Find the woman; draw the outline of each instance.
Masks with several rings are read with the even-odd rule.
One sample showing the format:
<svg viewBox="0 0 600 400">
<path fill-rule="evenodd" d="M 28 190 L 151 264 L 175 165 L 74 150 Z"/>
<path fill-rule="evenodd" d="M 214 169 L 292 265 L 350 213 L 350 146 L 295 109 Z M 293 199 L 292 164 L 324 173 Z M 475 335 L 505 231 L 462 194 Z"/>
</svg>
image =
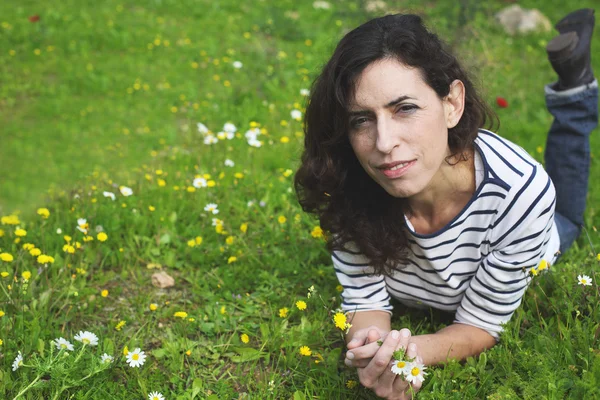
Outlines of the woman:
<svg viewBox="0 0 600 400">
<path fill-rule="evenodd" d="M 347 335 L 346 364 L 357 368 L 361 383 L 383 398 L 405 399 L 420 388 L 418 381 L 410 384 L 390 370 L 394 350 L 401 348 L 426 365 L 473 356 L 495 345 L 503 326 L 519 305 L 530 280 L 530 270 L 551 263 L 574 242 L 582 226 L 589 171 L 589 135 L 597 124 L 597 82 L 591 74 L 590 43 L 594 22 L 593 10 L 585 9 L 571 14 L 556 25 L 561 35 L 549 43 L 547 51 L 560 81 L 546 87 L 547 104 L 555 119 L 549 134 L 546 155 L 547 172 L 520 147 L 482 127 L 498 119 L 479 96 L 463 68 L 436 35 L 428 32 L 416 15 L 390 15 L 367 22 L 344 36 L 313 86 L 305 120 L 305 148 L 295 184 L 303 210 L 317 214 L 324 229 L 330 232 L 328 242 L 337 276 L 344 288 L 342 305 L 353 325 Z M 390 295 L 408 307 L 431 307 L 456 313 L 454 323 L 434 334 L 411 336 L 409 329 L 391 330 Z"/>
</svg>

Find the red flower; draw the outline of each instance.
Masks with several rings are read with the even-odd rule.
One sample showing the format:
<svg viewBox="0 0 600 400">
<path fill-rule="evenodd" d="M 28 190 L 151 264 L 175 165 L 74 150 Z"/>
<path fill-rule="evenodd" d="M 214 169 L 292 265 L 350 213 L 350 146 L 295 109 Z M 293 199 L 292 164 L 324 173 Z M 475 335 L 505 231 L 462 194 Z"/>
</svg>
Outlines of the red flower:
<svg viewBox="0 0 600 400">
<path fill-rule="evenodd" d="M 29 17 L 29 21 L 32 23 L 38 22 L 40 20 L 40 16 L 38 15 L 33 15 Z"/>
<path fill-rule="evenodd" d="M 497 97 L 496 100 L 497 105 L 502 108 L 506 108 L 508 107 L 508 103 L 507 100 L 502 97 Z"/>
</svg>

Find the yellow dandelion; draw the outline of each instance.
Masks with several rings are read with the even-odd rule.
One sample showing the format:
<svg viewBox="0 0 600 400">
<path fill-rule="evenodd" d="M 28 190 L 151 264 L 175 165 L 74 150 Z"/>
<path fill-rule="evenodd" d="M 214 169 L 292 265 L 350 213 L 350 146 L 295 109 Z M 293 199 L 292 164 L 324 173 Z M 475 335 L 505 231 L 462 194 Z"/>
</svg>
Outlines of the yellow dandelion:
<svg viewBox="0 0 600 400">
<path fill-rule="evenodd" d="M 0 237 L 3 237 L 5 235 L 5 231 L 2 229 L 0 229 Z"/>
<path fill-rule="evenodd" d="M 75 252 L 75 248 L 72 246 L 68 244 L 65 244 L 63 247 L 63 251 L 67 253 L 74 254 Z"/>
<path fill-rule="evenodd" d="M 27 235 L 27 231 L 21 228 L 19 228 L 15 230 L 15 235 L 19 237 L 25 237 Z"/>
<path fill-rule="evenodd" d="M 10 215 L 8 216 L 4 216 L 0 218 L 0 223 L 3 225 L 19 225 L 20 223 L 19 219 L 17 215 Z"/>
<path fill-rule="evenodd" d="M 115 327 L 116 330 L 119 331 L 125 326 L 126 322 L 127 321 L 122 320 L 120 321 L 119 321 L 117 325 Z"/>
<path fill-rule="evenodd" d="M 339 292 L 343 292 L 344 289 L 342 285 L 337 285 L 336 287 L 336 291 Z"/>
<path fill-rule="evenodd" d="M 22 274 L 22 278 L 27 281 L 31 278 L 31 272 L 29 271 L 24 271 Z"/>
<path fill-rule="evenodd" d="M 123 355 L 126 356 L 129 354 L 128 346 L 125 346 L 123 349 Z"/>
<path fill-rule="evenodd" d="M 347 323 L 347 319 L 345 314 L 340 312 L 338 312 L 334 315 L 333 320 L 335 325 L 338 329 L 342 330 L 346 330 Z"/>
<path fill-rule="evenodd" d="M 196 245 L 196 241 L 193 239 L 191 239 L 187 241 L 187 245 L 190 247 L 195 247 Z"/>
<path fill-rule="evenodd" d="M 157 209 L 155 207 L 150 205 L 151 206 L 148 206 L 149 211 L 153 212 Z"/>
<path fill-rule="evenodd" d="M 348 389 L 352 389 L 354 388 L 358 385 L 357 381 L 353 380 L 349 380 L 346 382 L 346 386 Z"/>
<path fill-rule="evenodd" d="M 280 142 L 286 144 L 284 143 L 289 143 L 290 139 L 288 138 L 290 137 L 284 136 L 280 138 Z"/>
<path fill-rule="evenodd" d="M 278 221 L 281 225 L 282 224 L 286 223 L 287 219 L 286 217 L 281 215 L 281 216 L 278 217 Z"/>
<path fill-rule="evenodd" d="M 240 340 L 244 343 L 246 344 L 249 343 L 249 336 L 247 334 L 243 334 L 240 336 Z"/>
<path fill-rule="evenodd" d="M 279 309 L 279 316 L 280 318 L 284 318 L 287 317 L 289 311 L 287 307 L 282 307 L 284 308 Z"/>
<path fill-rule="evenodd" d="M 190 351 L 192 350 L 188 350 L 184 353 L 188 356 L 190 356 L 192 352 Z"/>
<path fill-rule="evenodd" d="M 39 215 L 43 217 L 44 218 L 48 218 L 50 214 L 49 210 L 46 208 L 38 208 L 37 213 Z"/>
<path fill-rule="evenodd" d="M 149 309 L 152 311 L 156 311 L 158 307 L 159 306 L 155 303 L 152 303 L 149 305 Z"/>
<path fill-rule="evenodd" d="M 539 264 L 537 268 L 538 271 L 541 271 L 547 269 L 549 266 L 548 262 L 544 259 L 542 259 Z"/>
<path fill-rule="evenodd" d="M 157 179 L 157 183 L 159 187 L 163 187 L 166 186 L 166 181 L 163 179 Z"/>
<path fill-rule="evenodd" d="M 223 304 L 223 306 L 221 306 L 220 311 L 219 311 L 221 315 L 225 315 L 227 312 L 226 308 Z"/>
<path fill-rule="evenodd" d="M 5 271 L 2 271 L 0 274 L 1 277 L 4 278 L 8 277 L 9 275 L 9 273 Z"/>
<path fill-rule="evenodd" d="M 36 247 L 35 246 L 35 245 L 31 243 L 24 243 L 22 247 L 23 249 L 28 251 Z"/>
<path fill-rule="evenodd" d="M 226 244 L 230 245 L 234 243 L 235 239 L 233 236 L 228 236 L 226 239 Z"/>
<path fill-rule="evenodd" d="M 306 310 L 307 306 L 306 302 L 301 300 L 300 300 L 295 303 L 297 309 L 301 311 Z"/>
<path fill-rule="evenodd" d="M 185 318 L 188 316 L 187 312 L 181 311 L 179 311 L 174 313 L 174 317 Z"/>
<path fill-rule="evenodd" d="M 4 261 L 5 262 L 12 262 L 14 259 L 12 255 L 8 253 L 4 252 L 5 253 L 0 253 L 0 260 Z"/>
<path fill-rule="evenodd" d="M 240 231 L 243 233 L 246 233 L 248 228 L 248 224 L 246 223 L 242 223 L 240 227 Z"/>
<path fill-rule="evenodd" d="M 237 257 L 233 256 L 231 256 L 232 257 L 229 257 L 227 262 L 229 263 L 227 264 L 230 264 L 237 261 Z"/>
<path fill-rule="evenodd" d="M 201 245 L 203 241 L 203 238 L 199 236 L 198 236 L 193 240 L 195 240 L 195 244 L 197 245 Z"/>
<path fill-rule="evenodd" d="M 312 353 L 311 349 L 307 346 L 301 346 L 299 350 L 300 355 L 309 357 L 313 354 Z"/>
<path fill-rule="evenodd" d="M 0 311 L 0 317 L 3 317 L 5 314 L 5 312 L 1 310 Z"/>
<path fill-rule="evenodd" d="M 66 235 L 62 238 L 68 243 L 70 243 L 72 239 L 72 237 L 68 235 Z"/>
<path fill-rule="evenodd" d="M 311 232 L 311 236 L 315 238 L 322 238 L 323 236 L 323 231 L 321 227 L 319 226 L 315 226 Z"/>
</svg>

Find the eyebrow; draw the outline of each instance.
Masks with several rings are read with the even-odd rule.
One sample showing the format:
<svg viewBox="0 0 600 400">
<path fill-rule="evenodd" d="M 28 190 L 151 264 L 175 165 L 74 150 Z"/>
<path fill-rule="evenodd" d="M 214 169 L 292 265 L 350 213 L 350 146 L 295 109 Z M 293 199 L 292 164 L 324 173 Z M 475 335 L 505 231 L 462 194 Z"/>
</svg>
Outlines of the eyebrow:
<svg viewBox="0 0 600 400">
<path fill-rule="evenodd" d="M 393 107 L 402 102 L 408 99 L 415 100 L 417 100 L 415 98 L 405 95 L 403 95 L 394 100 L 391 101 L 385 105 L 384 106 L 385 108 L 389 108 Z M 366 115 L 370 113 L 371 112 L 364 110 L 360 110 L 362 111 L 350 111 L 349 114 L 351 116 L 355 116 Z"/>
</svg>

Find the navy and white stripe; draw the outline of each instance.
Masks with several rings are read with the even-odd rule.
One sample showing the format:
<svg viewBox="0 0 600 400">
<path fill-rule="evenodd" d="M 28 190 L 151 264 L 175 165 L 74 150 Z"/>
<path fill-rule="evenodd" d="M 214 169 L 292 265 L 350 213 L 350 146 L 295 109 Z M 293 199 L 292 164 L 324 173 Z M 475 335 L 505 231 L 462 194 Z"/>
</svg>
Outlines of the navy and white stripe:
<svg viewBox="0 0 600 400">
<path fill-rule="evenodd" d="M 531 280 L 529 270 L 543 260 L 554 263 L 559 246 L 558 232 L 554 223 L 555 191 L 553 184 L 542 166 L 517 145 L 489 131 L 481 130 L 475 142 L 476 152 L 475 160 L 477 189 L 473 197 L 457 217 L 436 233 L 427 235 L 417 234 L 407 220 L 410 248 L 409 261 L 390 277 L 370 275 L 369 261 L 350 245 L 347 252 L 334 252 L 332 258 L 337 277 L 344 289 L 342 308 L 346 311 L 391 310 L 390 295 L 407 305 L 417 307 L 429 306 L 448 311 L 456 311 L 455 323 L 469 324 L 485 330 L 497 339 L 503 324 L 510 320 Z"/>
</svg>

